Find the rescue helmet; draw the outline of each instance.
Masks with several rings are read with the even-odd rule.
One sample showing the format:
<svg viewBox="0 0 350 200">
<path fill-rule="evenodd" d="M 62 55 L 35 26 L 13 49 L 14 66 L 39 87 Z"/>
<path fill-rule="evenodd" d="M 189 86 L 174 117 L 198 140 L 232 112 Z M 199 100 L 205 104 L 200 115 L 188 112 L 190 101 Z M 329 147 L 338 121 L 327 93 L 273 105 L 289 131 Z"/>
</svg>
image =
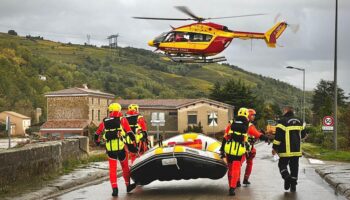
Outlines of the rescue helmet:
<svg viewBox="0 0 350 200">
<path fill-rule="evenodd" d="M 237 113 L 238 116 L 242 116 L 248 119 L 249 115 L 249 112 L 247 108 L 243 107 L 238 110 L 238 115 Z"/>
<path fill-rule="evenodd" d="M 138 111 L 139 107 L 137 104 L 130 104 L 128 107 L 128 111 L 135 110 L 133 111 Z"/>
<path fill-rule="evenodd" d="M 111 104 L 110 104 L 108 108 L 109 112 L 117 111 L 120 112 L 121 110 L 121 105 L 118 103 L 113 103 Z"/>
<path fill-rule="evenodd" d="M 256 111 L 253 109 L 248 109 L 249 115 L 249 117 L 253 115 L 256 115 Z"/>
</svg>

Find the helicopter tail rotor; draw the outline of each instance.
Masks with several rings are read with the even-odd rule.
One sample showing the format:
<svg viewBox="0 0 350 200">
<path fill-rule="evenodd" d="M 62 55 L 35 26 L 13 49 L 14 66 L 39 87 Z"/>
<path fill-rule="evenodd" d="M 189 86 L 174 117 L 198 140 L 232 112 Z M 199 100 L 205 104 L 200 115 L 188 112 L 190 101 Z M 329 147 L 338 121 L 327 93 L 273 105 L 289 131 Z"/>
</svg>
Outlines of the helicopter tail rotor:
<svg viewBox="0 0 350 200">
<path fill-rule="evenodd" d="M 287 23 L 287 26 L 290 28 L 293 33 L 297 33 L 298 32 L 300 28 L 300 24 L 296 23 Z M 282 15 L 283 14 L 279 13 L 275 16 L 274 21 L 274 23 L 277 23 L 279 21 L 287 21 L 282 19 Z"/>
</svg>

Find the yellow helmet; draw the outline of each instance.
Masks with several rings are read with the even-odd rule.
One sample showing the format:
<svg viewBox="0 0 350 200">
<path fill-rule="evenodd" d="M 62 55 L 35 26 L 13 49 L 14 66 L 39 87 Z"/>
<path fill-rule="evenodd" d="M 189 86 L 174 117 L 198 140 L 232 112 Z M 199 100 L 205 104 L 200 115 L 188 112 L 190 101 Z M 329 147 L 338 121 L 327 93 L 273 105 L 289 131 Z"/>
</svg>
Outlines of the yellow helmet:
<svg viewBox="0 0 350 200">
<path fill-rule="evenodd" d="M 118 103 L 114 103 L 110 104 L 108 108 L 109 110 L 109 112 L 118 111 L 118 112 L 121 111 L 121 105 Z"/>
<path fill-rule="evenodd" d="M 238 116 L 242 116 L 248 119 L 249 115 L 249 110 L 246 108 L 243 107 L 239 109 L 238 112 Z"/>
<path fill-rule="evenodd" d="M 135 110 L 133 111 L 138 111 L 139 107 L 137 104 L 130 104 L 128 107 L 128 111 Z"/>
</svg>

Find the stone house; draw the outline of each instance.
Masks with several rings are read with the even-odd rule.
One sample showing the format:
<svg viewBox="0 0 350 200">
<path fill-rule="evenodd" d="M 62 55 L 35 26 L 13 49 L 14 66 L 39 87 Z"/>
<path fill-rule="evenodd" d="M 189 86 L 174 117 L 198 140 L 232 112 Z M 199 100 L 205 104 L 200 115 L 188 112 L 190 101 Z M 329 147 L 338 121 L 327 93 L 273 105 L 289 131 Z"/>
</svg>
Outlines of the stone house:
<svg viewBox="0 0 350 200">
<path fill-rule="evenodd" d="M 31 118 L 27 116 L 11 111 L 4 111 L 0 113 L 0 121 L 5 124 L 6 122 L 6 117 L 9 116 L 11 124 L 12 132 L 11 134 L 17 136 L 24 136 L 25 134 L 25 130 L 31 126 Z"/>
<path fill-rule="evenodd" d="M 126 112 L 129 104 L 138 104 L 140 108 L 140 112 L 145 118 L 147 122 L 149 131 L 151 133 L 156 133 L 156 127 L 151 124 L 152 113 L 164 113 L 165 121 L 165 126 L 160 127 L 160 131 L 170 136 L 170 135 L 182 133 L 186 130 L 189 125 L 198 125 L 199 121 L 203 127 L 203 134 L 210 134 L 223 132 L 229 121 L 233 116 L 233 106 L 220 102 L 204 98 L 198 99 L 125 99 L 121 99 L 116 101 L 121 104 L 124 112 Z"/>
<path fill-rule="evenodd" d="M 40 127 L 40 134 L 46 136 L 58 136 L 61 138 L 67 137 L 73 135 L 87 135 L 87 127 L 91 124 L 98 125 L 101 120 L 108 115 L 108 105 L 113 102 L 114 98 L 113 94 L 103 92 L 86 88 L 79 88 L 75 87 L 58 91 L 50 92 L 44 95 L 47 99 L 47 121 Z"/>
</svg>

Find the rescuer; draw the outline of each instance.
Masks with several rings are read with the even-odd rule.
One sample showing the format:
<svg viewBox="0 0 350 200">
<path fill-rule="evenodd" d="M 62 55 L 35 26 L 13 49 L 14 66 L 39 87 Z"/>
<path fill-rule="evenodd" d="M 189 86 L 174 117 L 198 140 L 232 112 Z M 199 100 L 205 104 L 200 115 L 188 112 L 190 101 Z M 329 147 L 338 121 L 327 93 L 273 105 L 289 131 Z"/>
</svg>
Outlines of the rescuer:
<svg viewBox="0 0 350 200">
<path fill-rule="evenodd" d="M 246 149 L 249 148 L 248 139 L 247 133 L 249 124 L 248 118 L 249 112 L 247 108 L 240 108 L 238 112 L 237 116 L 233 121 L 232 119 L 226 129 L 224 137 L 220 151 L 222 158 L 225 154 L 226 156 L 228 167 L 229 193 L 231 196 L 235 195 L 235 191 L 240 174 L 242 156 L 246 153 Z"/>
<path fill-rule="evenodd" d="M 135 134 L 136 141 L 133 145 L 128 143 L 128 148 L 130 152 L 131 160 L 132 164 L 136 158 L 136 157 L 141 155 L 146 151 L 148 150 L 147 127 L 145 118 L 139 113 L 139 106 L 136 104 L 131 104 L 128 106 L 128 110 L 126 114 L 126 119 L 127 119 L 132 130 Z"/>
<path fill-rule="evenodd" d="M 104 131 L 103 138 L 106 142 L 106 148 L 109 159 L 109 168 L 110 180 L 113 192 L 112 196 L 118 196 L 117 173 L 117 160 L 119 160 L 122 168 L 123 173 L 123 177 L 127 188 L 127 192 L 129 192 L 135 188 L 137 184 L 130 184 L 130 171 L 128 163 L 128 158 L 127 154 L 125 150 L 125 146 L 124 142 L 127 135 L 132 141 L 135 141 L 135 136 L 130 127 L 128 122 L 121 112 L 121 108 L 120 104 L 116 103 L 111 103 L 108 108 L 109 112 L 109 117 L 104 118 L 100 124 L 95 134 L 94 139 L 96 145 L 100 145 L 100 136 Z"/>
<path fill-rule="evenodd" d="M 273 154 L 277 153 L 280 157 L 278 165 L 281 175 L 284 180 L 284 189 L 292 192 L 296 192 L 297 178 L 298 180 L 299 159 L 302 155 L 301 148 L 301 139 L 306 138 L 306 133 L 304 129 L 303 122 L 298 118 L 294 116 L 294 112 L 292 107 L 287 106 L 283 110 L 283 115 L 279 121 L 277 122 L 275 138 L 273 142 Z M 290 172 L 288 170 L 287 166 L 289 166 Z"/>
</svg>

